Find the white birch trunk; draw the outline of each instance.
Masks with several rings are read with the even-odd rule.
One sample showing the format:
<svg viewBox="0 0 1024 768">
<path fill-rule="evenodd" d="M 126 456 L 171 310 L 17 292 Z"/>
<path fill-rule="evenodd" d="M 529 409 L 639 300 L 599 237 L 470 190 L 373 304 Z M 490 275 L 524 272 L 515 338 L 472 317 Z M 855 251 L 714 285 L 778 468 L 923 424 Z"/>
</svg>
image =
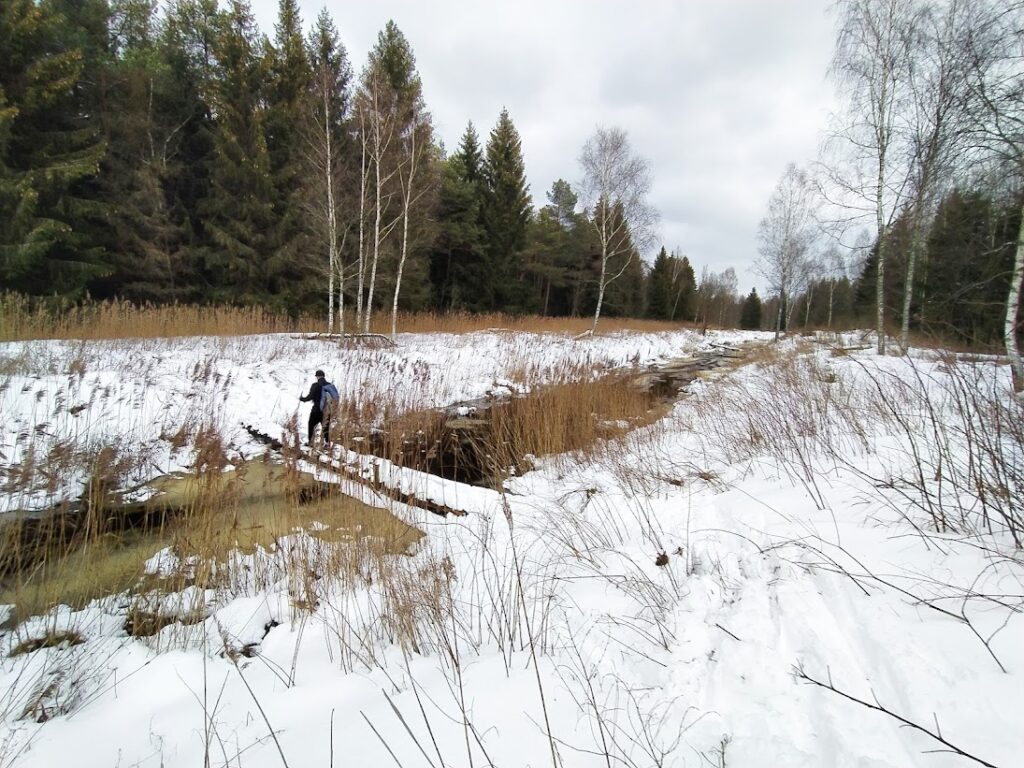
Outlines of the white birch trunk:
<svg viewBox="0 0 1024 768">
<path fill-rule="evenodd" d="M 784 291 L 780 291 L 779 303 L 776 315 L 776 319 L 774 341 L 778 342 L 780 337 L 783 313 L 786 300 L 785 293 Z"/>
<path fill-rule="evenodd" d="M 878 236 L 878 243 L 877 248 L 878 260 L 876 278 L 876 305 L 877 355 L 884 355 L 886 350 L 886 343 L 884 321 L 884 280 L 886 249 L 886 233 L 884 225 L 883 206 L 883 180 L 884 160 L 880 159 L 879 164 L 878 188 L 876 196 L 876 221 Z"/>
<path fill-rule="evenodd" d="M 373 253 L 370 268 L 370 277 L 368 286 L 366 303 L 364 308 L 363 325 L 363 333 L 369 333 L 372 311 L 372 304 L 375 287 L 375 280 L 379 258 L 380 236 L 382 211 L 381 196 L 382 198 L 381 161 L 379 154 L 375 159 L 376 180 L 375 185 L 375 215 L 373 239 Z"/>
<path fill-rule="evenodd" d="M 329 305 L 328 332 L 334 332 L 334 279 L 337 271 L 339 282 L 339 299 L 343 291 L 343 275 L 338 264 L 339 256 L 337 250 L 337 223 L 333 184 L 333 161 L 330 124 L 330 101 L 328 92 L 325 85 L 323 93 L 325 146 L 326 150 L 325 165 L 325 173 L 328 221 L 329 257 Z"/>
<path fill-rule="evenodd" d="M 334 329 L 334 286 L 335 266 L 334 255 L 332 251 L 329 255 L 328 295 L 329 299 L 328 308 L 328 313 L 327 332 L 332 333 Z"/>
<path fill-rule="evenodd" d="M 366 144 L 367 139 L 365 129 L 365 113 L 360 109 L 361 164 L 360 171 L 359 230 L 358 235 L 356 318 L 356 325 L 357 329 L 361 327 L 363 314 L 363 303 L 365 264 L 365 229 L 366 207 L 366 191 L 368 175 Z"/>
<path fill-rule="evenodd" d="M 602 218 L 600 234 L 602 247 L 601 270 L 599 281 L 599 291 L 591 330 L 591 334 L 595 333 L 598 323 L 602 306 L 606 284 L 607 264 L 609 258 L 608 249 L 609 238 L 607 230 L 608 228 L 608 202 L 602 199 Z M 607 183 L 603 186 L 607 187 Z"/>
<path fill-rule="evenodd" d="M 414 112 L 411 129 L 410 142 L 409 171 L 407 181 L 402 184 L 403 196 L 403 228 L 401 249 L 399 262 L 397 270 L 391 317 L 391 337 L 394 338 L 397 332 L 397 317 L 398 305 L 404 267 L 407 258 L 409 217 L 413 196 L 414 180 L 417 163 L 417 148 L 416 144 L 417 118 Z"/>
<path fill-rule="evenodd" d="M 397 332 L 397 318 L 398 304 L 403 272 L 407 254 L 408 230 L 408 209 L 403 214 L 403 230 L 401 251 L 396 278 L 391 317 L 391 326 L 390 334 L 393 339 Z"/>
<path fill-rule="evenodd" d="M 901 349 L 906 353 L 909 349 L 909 323 L 916 264 L 919 248 L 919 226 L 915 216 L 915 221 L 913 225 L 913 233 L 908 258 L 905 290 L 904 291 L 900 338 L 899 342 Z"/>
<path fill-rule="evenodd" d="M 827 329 L 831 330 L 833 318 L 834 294 L 835 282 L 835 278 L 829 280 L 829 301 L 828 312 Z"/>
<path fill-rule="evenodd" d="M 591 331 L 591 333 L 595 333 L 600 316 L 606 284 L 606 274 L 607 256 L 602 254 L 602 261 L 600 278 L 599 283 L 599 291 Z"/>
<path fill-rule="evenodd" d="M 375 78 L 373 86 L 373 103 L 374 107 L 372 118 L 373 140 L 373 151 L 371 159 L 375 178 L 374 220 L 373 237 L 373 251 L 370 267 L 370 278 L 367 290 L 367 295 L 364 307 L 362 332 L 368 333 L 372 314 L 372 305 L 379 254 L 382 211 L 382 159 L 381 118 L 379 107 L 379 85 Z"/>
<path fill-rule="evenodd" d="M 1014 392 L 1024 392 L 1024 368 L 1017 342 L 1017 319 L 1019 311 L 1022 283 L 1024 279 L 1024 208 L 1022 208 L 1022 216 L 1016 249 L 1014 270 L 1011 280 L 1008 298 L 1004 329 L 1004 336 L 1007 354 L 1009 358 L 1013 379 Z"/>
</svg>

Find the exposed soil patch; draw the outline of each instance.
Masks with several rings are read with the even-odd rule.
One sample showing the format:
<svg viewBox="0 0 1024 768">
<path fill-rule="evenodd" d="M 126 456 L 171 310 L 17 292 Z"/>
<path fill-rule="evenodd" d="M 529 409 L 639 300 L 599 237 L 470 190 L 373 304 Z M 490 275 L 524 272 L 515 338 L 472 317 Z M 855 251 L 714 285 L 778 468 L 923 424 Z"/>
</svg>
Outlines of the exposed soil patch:
<svg viewBox="0 0 1024 768">
<path fill-rule="evenodd" d="M 78 632 L 67 630 L 69 631 L 53 631 L 42 636 L 28 639 L 19 643 L 11 649 L 9 656 L 14 657 L 34 652 L 41 649 L 64 646 L 69 647 L 81 644 L 86 641 Z"/>
<path fill-rule="evenodd" d="M 179 622 L 184 626 L 197 624 L 204 620 L 205 616 L 198 612 L 183 615 L 165 614 L 140 610 L 133 610 L 129 613 L 123 626 L 126 633 L 133 637 L 150 637 L 157 634 L 166 627 Z"/>
</svg>

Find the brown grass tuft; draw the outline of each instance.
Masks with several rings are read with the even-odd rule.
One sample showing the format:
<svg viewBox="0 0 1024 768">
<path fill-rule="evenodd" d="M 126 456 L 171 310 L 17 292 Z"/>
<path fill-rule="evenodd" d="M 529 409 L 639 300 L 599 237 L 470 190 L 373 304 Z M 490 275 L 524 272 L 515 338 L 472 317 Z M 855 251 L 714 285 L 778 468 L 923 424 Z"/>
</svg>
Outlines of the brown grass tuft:
<svg viewBox="0 0 1024 768">
<path fill-rule="evenodd" d="M 85 643 L 84 637 L 77 632 L 69 630 L 63 631 L 51 631 L 39 637 L 30 638 L 19 643 L 10 650 L 9 656 L 14 657 L 30 653 L 43 648 L 50 648 L 65 645 L 69 647 Z"/>
</svg>

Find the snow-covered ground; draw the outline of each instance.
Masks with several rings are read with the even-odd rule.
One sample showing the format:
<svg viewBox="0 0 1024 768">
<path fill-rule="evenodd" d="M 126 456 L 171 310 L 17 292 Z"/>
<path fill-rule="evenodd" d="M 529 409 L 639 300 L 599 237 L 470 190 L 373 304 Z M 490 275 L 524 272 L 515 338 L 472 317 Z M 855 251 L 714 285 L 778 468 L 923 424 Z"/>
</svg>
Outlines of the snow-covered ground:
<svg viewBox="0 0 1024 768">
<path fill-rule="evenodd" d="M 668 417 L 587 455 L 550 457 L 498 493 L 381 466 L 407 488 L 460 506 L 468 515 L 444 518 L 377 498 L 361 485 L 349 490 L 428 532 L 412 554 L 367 558 L 356 579 L 322 577 L 297 584 L 294 563 L 318 561 L 317 548 L 338 547 L 297 531 L 272 550 L 236 556 L 234 589 L 186 595 L 204 606 L 208 618 L 190 629 L 175 624 L 147 641 L 129 639 L 122 628 L 128 597 L 115 595 L 75 612 L 65 608 L 27 622 L 0 640 L 0 766 L 613 766 L 1015 766 L 1024 747 L 1024 565 L 996 515 L 1019 509 L 1022 457 L 1006 370 L 988 362 L 956 372 L 949 362 L 926 354 L 905 358 L 830 353 L 825 346 L 794 342 L 760 362 L 699 381 Z M 323 366 L 348 396 L 386 394 L 411 407 L 441 405 L 577 365 L 578 374 L 676 356 L 709 343 L 738 342 L 754 336 L 627 335 L 574 342 L 565 338 L 487 333 L 468 337 L 406 336 L 398 349 L 356 353 L 274 338 L 71 345 L 58 343 L 7 345 L 2 459 L 12 470 L 26 442 L 71 433 L 75 440 L 120 438 L 150 445 L 161 470 L 188 464 L 188 449 L 161 448 L 176 422 L 210 412 L 240 452 L 256 450 L 236 427 L 241 419 L 280 433 L 313 369 Z M 72 627 L 86 642 L 6 658 L 16 641 Z M 7 499 L 8 508 L 74 491 L 71 482 Z M 945 739 L 945 744 L 849 697 L 889 711 Z M 153 555 L 153 571 L 181 565 L 166 551 Z M 1003 459 L 1002 472 L 972 471 L 994 455 Z M 984 411 L 994 400 L 1007 403 L 1003 420 Z M 948 530 L 936 531 L 935 515 L 945 515 Z"/>
<path fill-rule="evenodd" d="M 443 406 L 568 375 L 596 376 L 616 367 L 643 366 L 729 340 L 736 334 L 710 333 L 705 337 L 688 331 L 605 335 L 579 340 L 556 334 L 531 334 L 498 331 L 456 335 L 398 335 L 398 348 L 371 349 L 339 347 L 333 343 L 279 335 L 73 342 L 43 341 L 0 344 L 0 511 L 44 507 L 80 494 L 87 478 L 80 470 L 105 448 L 136 457 L 123 468 L 126 487 L 185 468 L 193 458 L 187 438 L 210 425 L 245 456 L 261 450 L 241 427 L 245 422 L 268 434 L 280 434 L 290 418 L 297 417 L 303 432 L 308 408 L 297 399 L 308 391 L 315 370 L 324 369 L 343 397 L 360 405 L 383 403 L 399 411 Z M 26 484 L 24 465 L 46 466 L 49 471 L 35 473 Z"/>
</svg>

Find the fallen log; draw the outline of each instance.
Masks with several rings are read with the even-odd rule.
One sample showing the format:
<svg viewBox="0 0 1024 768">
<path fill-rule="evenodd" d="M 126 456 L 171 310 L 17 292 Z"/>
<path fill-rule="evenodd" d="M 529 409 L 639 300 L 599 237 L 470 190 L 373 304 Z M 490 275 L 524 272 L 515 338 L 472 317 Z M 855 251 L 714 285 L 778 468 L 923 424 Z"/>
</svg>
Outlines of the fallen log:
<svg viewBox="0 0 1024 768">
<path fill-rule="evenodd" d="M 357 465 L 336 460 L 333 456 L 314 452 L 299 450 L 297 455 L 316 466 L 334 473 L 340 477 L 360 484 L 373 490 L 386 498 L 396 501 L 443 516 L 449 515 L 462 516 L 467 515 L 466 511 L 444 505 L 429 499 L 423 499 L 387 485 L 381 479 L 376 471 L 372 477 L 365 477 Z M 254 439 L 280 453 L 284 454 L 284 446 L 281 441 L 259 430 L 253 426 L 243 423 L 242 426 Z"/>
</svg>

